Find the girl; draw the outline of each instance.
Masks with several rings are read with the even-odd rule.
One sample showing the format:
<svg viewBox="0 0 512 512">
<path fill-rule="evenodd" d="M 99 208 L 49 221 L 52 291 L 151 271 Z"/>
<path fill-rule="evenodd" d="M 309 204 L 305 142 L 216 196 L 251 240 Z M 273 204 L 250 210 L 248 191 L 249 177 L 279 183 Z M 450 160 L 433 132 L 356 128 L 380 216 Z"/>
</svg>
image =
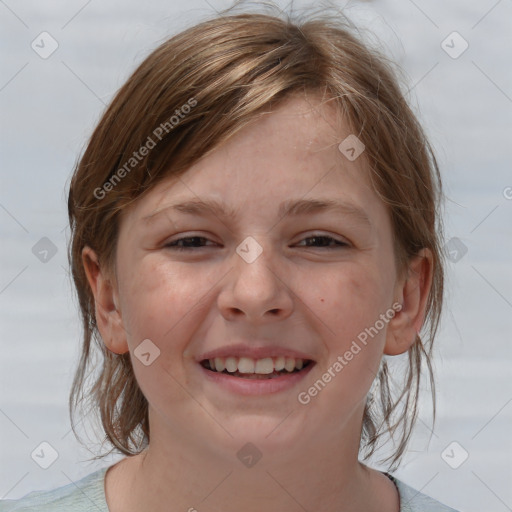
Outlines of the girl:
<svg viewBox="0 0 512 512">
<path fill-rule="evenodd" d="M 415 420 L 422 361 L 431 375 L 430 357 L 444 294 L 438 211 L 442 187 L 435 158 L 384 57 L 362 44 L 344 20 L 327 15 L 294 21 L 275 14 L 224 14 L 193 27 L 168 40 L 147 57 L 117 94 L 94 132 L 71 180 L 68 205 L 72 236 L 69 255 L 83 319 L 83 349 L 71 396 L 72 410 L 88 399 L 99 413 L 107 439 L 126 457 L 72 485 L 0 504 L 0 510 L 136 512 L 143 511 L 267 511 L 380 512 L 452 510 L 364 463 L 388 433 L 397 442 L 388 462 L 395 468 L 405 449 Z M 390 386 L 387 357 L 408 354 L 404 387 L 397 392 Z M 103 361 L 91 390 L 84 389 L 95 347 L 100 350 Z"/>
</svg>

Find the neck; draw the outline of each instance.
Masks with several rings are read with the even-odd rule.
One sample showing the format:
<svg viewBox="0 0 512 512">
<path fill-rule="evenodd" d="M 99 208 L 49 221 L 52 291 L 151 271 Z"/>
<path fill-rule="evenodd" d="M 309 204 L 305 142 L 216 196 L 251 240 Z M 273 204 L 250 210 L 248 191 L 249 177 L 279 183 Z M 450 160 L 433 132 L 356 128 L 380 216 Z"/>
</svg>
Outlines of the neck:
<svg viewBox="0 0 512 512">
<path fill-rule="evenodd" d="M 254 464 L 256 453 L 248 445 L 240 455 L 242 462 L 236 455 L 245 442 L 233 442 L 236 446 L 227 456 L 224 447 L 208 445 L 207 440 L 202 444 L 187 438 L 185 433 L 181 436 L 174 435 L 180 442 L 159 442 L 165 436 L 160 436 L 158 430 L 152 430 L 151 446 L 139 455 L 122 461 L 107 499 L 111 512 L 150 510 L 157 512 L 172 510 L 222 512 L 240 511 L 251 512 L 269 511 L 294 512 L 301 510 L 321 510 L 327 512 L 345 512 L 357 510 L 388 512 L 399 512 L 398 495 L 393 483 L 384 475 L 361 464 L 357 458 L 358 436 L 355 442 L 347 442 L 347 431 L 328 440 L 324 437 L 304 446 L 286 450 L 279 449 L 280 445 L 262 447 L 262 457 Z M 119 496 L 125 496 L 125 503 L 119 502 Z"/>
</svg>

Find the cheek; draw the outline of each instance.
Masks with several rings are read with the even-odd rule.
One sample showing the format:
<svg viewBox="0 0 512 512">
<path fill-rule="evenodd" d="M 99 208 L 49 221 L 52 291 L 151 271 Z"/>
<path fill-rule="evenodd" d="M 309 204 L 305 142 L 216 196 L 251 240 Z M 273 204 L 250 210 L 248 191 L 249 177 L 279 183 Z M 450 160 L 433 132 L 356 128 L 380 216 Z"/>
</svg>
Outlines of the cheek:
<svg viewBox="0 0 512 512">
<path fill-rule="evenodd" d="M 378 268 L 360 265 L 353 265 L 314 277 L 315 286 L 313 295 L 308 302 L 312 305 L 311 309 L 316 313 L 323 323 L 331 345 L 338 345 L 341 350 L 347 342 L 356 338 L 358 334 L 375 323 L 379 316 L 387 311 L 391 307 L 393 290 L 390 282 L 382 274 Z M 304 281 L 302 289 L 311 296 L 311 287 Z"/>
<path fill-rule="evenodd" d="M 136 379 L 143 393 L 154 408 L 165 407 L 161 404 L 170 404 L 191 407 L 190 395 L 185 391 L 189 377 L 187 373 L 184 358 L 184 350 L 198 328 L 203 314 L 203 305 L 208 299 L 208 293 L 219 279 L 219 272 L 200 272 L 191 265 L 171 265 L 155 255 L 149 255 L 140 262 L 124 282 L 121 292 L 123 299 L 123 321 L 127 334 Z M 142 341 L 150 339 L 152 345 L 145 349 L 145 353 L 150 352 L 150 364 L 146 365 L 136 354 L 141 354 Z"/>
<path fill-rule="evenodd" d="M 364 265 L 353 265 L 316 281 L 318 285 L 316 297 L 316 314 L 322 321 L 317 323 L 322 329 L 321 336 L 324 341 L 327 357 L 322 363 L 319 369 L 322 373 L 331 370 L 325 379 L 334 384 L 329 384 L 330 392 L 325 394 L 325 399 L 333 392 L 340 402 L 351 403 L 357 402 L 365 396 L 378 371 L 384 348 L 387 326 L 393 312 L 391 308 L 393 291 L 391 282 L 378 266 Z"/>
<path fill-rule="evenodd" d="M 167 349 L 170 341 L 179 343 L 181 337 L 175 334 L 186 324 L 187 315 L 193 316 L 195 310 L 205 298 L 215 279 L 199 272 L 191 266 L 184 265 L 180 267 L 175 265 L 171 266 L 160 258 L 149 255 L 136 266 L 134 271 L 125 282 L 121 293 L 124 297 L 123 306 L 123 321 L 128 332 L 130 348 L 146 338 L 153 340 L 159 347 Z"/>
<path fill-rule="evenodd" d="M 307 400 L 319 416 L 329 411 L 322 421 L 332 422 L 333 431 L 339 428 L 347 417 L 366 400 L 366 396 L 377 374 L 383 352 L 387 324 L 379 317 L 391 309 L 389 283 L 384 283 L 383 277 L 377 268 L 353 266 L 350 271 L 335 273 L 318 281 L 318 292 L 316 298 L 317 308 L 315 312 L 321 322 L 317 322 L 322 331 L 321 336 L 324 342 L 327 358 L 321 361 L 317 371 L 301 390 L 300 404 Z"/>
</svg>

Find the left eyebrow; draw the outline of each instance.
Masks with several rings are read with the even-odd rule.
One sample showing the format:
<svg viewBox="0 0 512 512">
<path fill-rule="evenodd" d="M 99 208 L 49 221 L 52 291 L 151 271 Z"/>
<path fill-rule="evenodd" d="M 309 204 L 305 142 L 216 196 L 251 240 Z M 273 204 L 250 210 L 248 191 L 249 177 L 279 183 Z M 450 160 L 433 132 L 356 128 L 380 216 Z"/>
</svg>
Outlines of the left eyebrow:
<svg viewBox="0 0 512 512">
<path fill-rule="evenodd" d="M 297 199 L 295 200 L 287 200 L 280 204 L 278 212 L 279 218 L 325 212 L 334 212 L 353 217 L 370 227 L 372 224 L 366 212 L 354 204 L 342 202 L 330 199 Z M 233 209 L 228 209 L 221 203 L 213 199 L 205 200 L 193 199 L 168 205 L 162 208 L 157 210 L 142 218 L 145 221 L 149 221 L 163 212 L 170 210 L 192 215 L 205 216 L 213 215 L 218 217 L 237 218 L 237 211 Z"/>
<path fill-rule="evenodd" d="M 280 218 L 287 216 L 295 216 L 315 213 L 330 212 L 334 212 L 355 217 L 358 220 L 370 226 L 372 225 L 370 220 L 366 212 L 354 204 L 342 202 L 330 199 L 301 199 L 297 200 L 289 200 L 282 203 L 279 208 L 278 214 Z"/>
</svg>

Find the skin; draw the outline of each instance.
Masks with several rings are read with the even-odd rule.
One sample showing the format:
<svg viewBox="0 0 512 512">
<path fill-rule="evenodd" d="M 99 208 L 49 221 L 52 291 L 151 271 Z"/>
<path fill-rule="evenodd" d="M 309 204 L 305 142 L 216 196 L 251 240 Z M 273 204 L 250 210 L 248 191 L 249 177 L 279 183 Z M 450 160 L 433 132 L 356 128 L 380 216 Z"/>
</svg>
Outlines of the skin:
<svg viewBox="0 0 512 512">
<path fill-rule="evenodd" d="M 115 353 L 131 352 L 136 378 L 149 403 L 151 444 L 142 454 L 124 459 L 106 473 L 106 496 L 111 512 L 150 510 L 247 511 L 399 511 L 399 498 L 395 486 L 385 475 L 358 462 L 358 451 L 365 400 L 383 355 L 407 352 L 422 324 L 432 276 L 430 251 L 423 250 L 404 273 L 397 272 L 389 213 L 371 187 L 364 153 L 352 163 L 339 152 L 338 145 L 349 133 L 331 107 L 311 98 L 291 97 L 277 109 L 240 130 L 233 138 L 190 168 L 182 177 L 166 179 L 122 213 L 114 275 L 99 267 L 97 255 L 87 246 L 82 257 L 96 302 L 97 325 L 107 347 Z M 310 354 L 316 365 L 297 387 L 271 395 L 241 397 L 205 380 L 195 359 L 199 354 L 242 340 L 249 344 L 263 340 Z M 372 325 L 397 301 L 403 307 L 306 406 L 297 401 L 298 392 L 306 391 L 346 351 L 361 332 Z M 291 199 L 330 198 L 362 209 L 370 223 L 349 212 L 319 212 L 282 218 L 277 215 L 279 203 Z M 176 200 L 213 198 L 237 212 L 236 218 L 215 215 L 195 216 L 163 209 Z M 132 353 L 147 338 L 161 350 L 158 358 L 146 367 Z M 258 241 L 263 253 L 249 264 L 235 250 L 248 235 Z M 256 465 L 247 469 L 235 455 L 249 441 L 263 454 Z M 207 238 L 182 252 L 165 245 L 191 235 Z M 344 245 L 319 241 L 312 236 L 330 236 Z"/>
</svg>

